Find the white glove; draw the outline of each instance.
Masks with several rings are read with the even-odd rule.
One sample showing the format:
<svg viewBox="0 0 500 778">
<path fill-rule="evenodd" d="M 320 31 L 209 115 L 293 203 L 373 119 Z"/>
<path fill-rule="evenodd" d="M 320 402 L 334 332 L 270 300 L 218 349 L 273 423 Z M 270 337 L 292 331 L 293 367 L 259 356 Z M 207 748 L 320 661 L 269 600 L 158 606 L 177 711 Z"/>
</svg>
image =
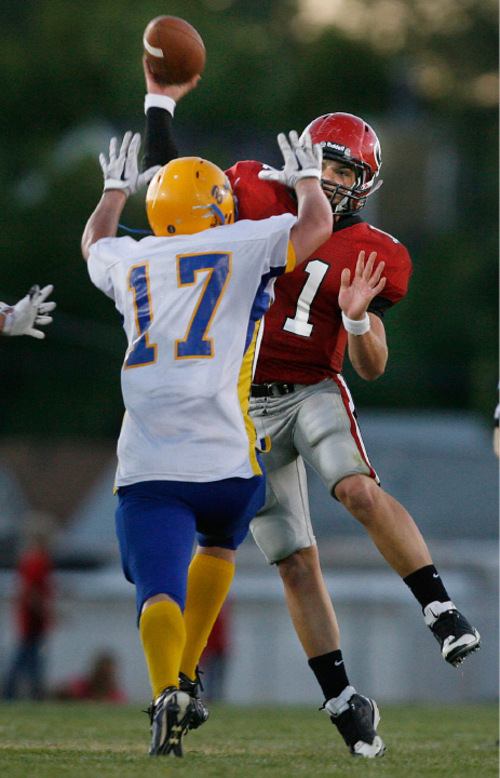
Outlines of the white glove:
<svg viewBox="0 0 500 778">
<path fill-rule="evenodd" d="M 110 140 L 109 161 L 102 152 L 99 156 L 99 160 L 104 176 L 104 191 L 111 190 L 122 190 L 128 197 L 135 193 L 149 182 L 161 167 L 160 165 L 152 167 L 139 174 L 138 158 L 141 139 L 140 133 L 133 134 L 129 130 L 124 136 L 118 153 L 118 140 L 115 136 Z"/>
<path fill-rule="evenodd" d="M 53 291 L 53 285 L 47 285 L 41 291 L 37 284 L 30 289 L 29 293 L 12 307 L 0 302 L 0 312 L 6 316 L 1 334 L 9 336 L 29 335 L 38 339 L 45 339 L 45 333 L 33 327 L 34 323 L 38 326 L 45 326 L 53 321 L 52 316 L 46 315 L 57 307 L 54 301 L 45 302 L 45 300 Z"/>
<path fill-rule="evenodd" d="M 296 131 L 290 131 L 288 140 L 285 134 L 281 133 L 278 136 L 278 143 L 284 158 L 284 166 L 282 170 L 278 170 L 271 168 L 266 169 L 259 172 L 259 178 L 278 182 L 294 189 L 297 181 L 303 178 L 314 178 L 321 179 L 322 167 L 322 149 L 320 144 L 312 144 L 310 133 L 305 133 L 300 141 Z"/>
</svg>

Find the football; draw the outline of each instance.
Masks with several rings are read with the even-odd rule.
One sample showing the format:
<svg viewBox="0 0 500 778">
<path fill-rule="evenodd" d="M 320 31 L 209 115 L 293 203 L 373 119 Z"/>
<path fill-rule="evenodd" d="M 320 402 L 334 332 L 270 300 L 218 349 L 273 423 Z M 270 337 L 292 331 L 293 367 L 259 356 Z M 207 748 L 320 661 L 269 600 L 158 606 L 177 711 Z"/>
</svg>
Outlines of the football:
<svg viewBox="0 0 500 778">
<path fill-rule="evenodd" d="M 151 20 L 144 31 L 143 40 L 144 53 L 153 74 L 157 81 L 164 84 L 177 84 L 186 82 L 196 75 L 201 73 L 205 65 L 206 55 L 205 48 L 202 38 L 194 27 L 186 21 L 178 17 L 163 15 Z"/>
</svg>

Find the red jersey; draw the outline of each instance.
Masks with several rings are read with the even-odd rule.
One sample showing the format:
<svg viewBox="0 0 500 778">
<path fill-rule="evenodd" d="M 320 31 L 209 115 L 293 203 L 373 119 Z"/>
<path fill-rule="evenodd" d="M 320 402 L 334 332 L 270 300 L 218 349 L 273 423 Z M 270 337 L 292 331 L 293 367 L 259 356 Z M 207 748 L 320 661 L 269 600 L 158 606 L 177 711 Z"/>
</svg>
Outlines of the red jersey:
<svg viewBox="0 0 500 778">
<path fill-rule="evenodd" d="M 275 300 L 266 315 L 263 324 L 263 333 L 254 382 L 286 381 L 302 384 L 313 384 L 341 372 L 347 341 L 347 333 L 343 327 L 338 299 L 342 269 L 349 267 L 353 276 L 359 252 L 364 249 L 367 258 L 372 251 L 377 251 L 377 261 L 385 261 L 384 275 L 387 279 L 382 297 L 372 301 L 369 310 L 380 312 L 401 300 L 406 294 L 412 266 L 407 249 L 392 236 L 364 222 L 357 216 L 341 218 L 336 224 L 330 238 L 292 272 L 278 278 L 274 286 Z M 247 161 L 236 163 L 227 173 L 238 200 L 238 219 L 260 219 L 287 212 L 297 213 L 296 202 L 289 189 L 279 184 L 259 179 L 258 172 L 264 167 L 260 162 Z"/>
</svg>

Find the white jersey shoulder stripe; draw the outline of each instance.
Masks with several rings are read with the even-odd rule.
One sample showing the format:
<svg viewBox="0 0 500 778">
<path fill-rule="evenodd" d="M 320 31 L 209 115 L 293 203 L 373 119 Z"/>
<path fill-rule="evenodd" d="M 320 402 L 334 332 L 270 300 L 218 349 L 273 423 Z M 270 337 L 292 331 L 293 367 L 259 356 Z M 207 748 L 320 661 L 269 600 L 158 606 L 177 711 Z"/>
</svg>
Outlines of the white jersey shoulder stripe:
<svg viewBox="0 0 500 778">
<path fill-rule="evenodd" d="M 398 244 L 401 242 L 400 241 L 390 234 L 370 224 L 367 224 L 367 227 L 372 230 L 380 233 L 390 238 L 394 243 Z"/>
</svg>

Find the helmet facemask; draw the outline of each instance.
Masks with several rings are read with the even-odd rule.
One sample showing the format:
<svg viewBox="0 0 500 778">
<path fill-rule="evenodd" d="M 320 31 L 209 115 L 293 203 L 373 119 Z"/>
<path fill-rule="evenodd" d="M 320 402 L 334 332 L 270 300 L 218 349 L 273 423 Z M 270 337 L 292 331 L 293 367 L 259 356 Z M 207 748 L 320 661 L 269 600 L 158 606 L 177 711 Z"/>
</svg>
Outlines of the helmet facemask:
<svg viewBox="0 0 500 778">
<path fill-rule="evenodd" d="M 366 203 L 367 197 L 379 188 L 383 184 L 381 180 L 375 183 L 371 178 L 372 172 L 369 166 L 358 161 L 350 160 L 348 163 L 341 155 L 327 154 L 324 153 L 324 159 L 329 159 L 341 162 L 347 165 L 354 170 L 355 176 L 355 184 L 351 187 L 347 187 L 340 184 L 335 184 L 321 177 L 321 186 L 331 205 L 332 211 L 335 215 L 351 215 L 360 211 Z M 343 198 L 337 203 L 334 202 L 335 197 L 340 194 Z"/>
</svg>

